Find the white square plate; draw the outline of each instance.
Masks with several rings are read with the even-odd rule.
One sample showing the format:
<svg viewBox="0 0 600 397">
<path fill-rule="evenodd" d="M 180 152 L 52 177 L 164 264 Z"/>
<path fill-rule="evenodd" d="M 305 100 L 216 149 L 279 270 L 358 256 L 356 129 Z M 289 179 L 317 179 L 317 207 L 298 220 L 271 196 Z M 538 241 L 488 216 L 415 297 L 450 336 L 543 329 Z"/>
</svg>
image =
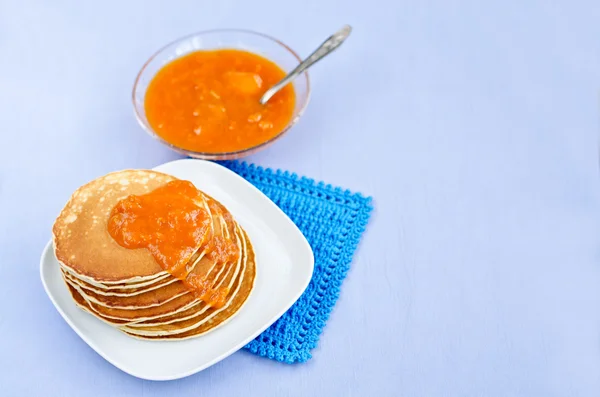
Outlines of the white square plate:
<svg viewBox="0 0 600 397">
<path fill-rule="evenodd" d="M 194 374 L 220 361 L 241 348 L 272 324 L 297 300 L 308 285 L 312 275 L 314 263 L 313 253 L 308 243 L 297 227 L 269 198 L 240 176 L 220 165 L 206 161 L 185 159 L 164 164 L 154 169 L 192 182 L 197 187 L 223 203 L 247 232 L 255 250 L 257 264 L 255 286 L 247 302 L 229 322 L 212 332 L 194 339 L 179 341 L 147 341 L 135 339 L 124 334 L 76 307 L 64 283 L 50 241 L 42 254 L 40 265 L 41 278 L 46 292 L 62 317 L 87 344 L 108 361 L 125 372 L 140 378 L 152 380 L 171 380 Z"/>
</svg>

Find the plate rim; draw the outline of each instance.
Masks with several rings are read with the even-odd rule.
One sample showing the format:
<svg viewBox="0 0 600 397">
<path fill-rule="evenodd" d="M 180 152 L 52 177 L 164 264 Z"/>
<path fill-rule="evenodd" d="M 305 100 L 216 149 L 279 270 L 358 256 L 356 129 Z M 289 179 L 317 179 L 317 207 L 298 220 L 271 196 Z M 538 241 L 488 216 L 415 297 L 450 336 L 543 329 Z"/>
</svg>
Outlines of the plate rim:
<svg viewBox="0 0 600 397">
<path fill-rule="evenodd" d="M 53 250 L 53 242 L 51 238 L 42 251 L 40 259 L 40 277 L 46 294 L 63 319 L 80 338 L 99 355 L 115 367 L 128 374 L 140 379 L 156 381 L 166 381 L 184 378 L 202 371 L 221 361 L 241 349 L 263 332 L 288 311 L 298 300 L 310 284 L 314 270 L 314 253 L 306 238 L 294 222 L 267 196 L 254 185 L 233 171 L 219 164 L 209 161 L 197 159 L 179 159 L 163 163 L 151 169 L 161 172 L 161 168 L 170 165 L 180 163 L 200 164 L 217 169 L 221 169 L 231 174 L 237 181 L 246 185 L 268 201 L 269 205 L 285 218 L 287 223 L 294 229 L 301 238 L 302 245 L 308 250 L 310 261 L 306 264 L 310 269 L 305 280 L 301 283 L 302 287 L 281 309 L 256 331 L 250 334 L 240 342 L 214 358 L 189 370 L 165 376 L 146 376 L 112 359 L 104 350 L 87 337 L 86 333 L 80 330 L 78 326 L 74 324 L 54 297 L 52 289 L 47 282 L 44 272 L 47 266 L 45 258 L 49 255 L 55 256 Z M 172 341 L 156 341 L 152 343 L 172 343 Z"/>
</svg>

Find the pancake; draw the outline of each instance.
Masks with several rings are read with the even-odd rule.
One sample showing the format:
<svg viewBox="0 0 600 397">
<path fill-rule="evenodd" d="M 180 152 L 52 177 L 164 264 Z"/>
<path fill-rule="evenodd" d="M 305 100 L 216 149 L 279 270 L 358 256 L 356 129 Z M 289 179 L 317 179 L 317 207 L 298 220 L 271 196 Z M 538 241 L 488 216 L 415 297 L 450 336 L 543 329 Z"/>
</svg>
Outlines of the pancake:
<svg viewBox="0 0 600 397">
<path fill-rule="evenodd" d="M 167 274 L 154 259 L 150 252 L 144 249 L 128 249 L 121 246 L 107 232 L 107 223 L 111 210 L 122 199 L 132 194 L 144 194 L 170 181 L 175 180 L 172 176 L 152 171 L 137 170 L 128 170 L 109 174 L 93 181 L 77 189 L 56 220 L 53 229 L 53 238 L 56 257 L 63 267 L 68 269 L 87 282 L 95 285 L 133 283 L 151 280 Z"/>
<path fill-rule="evenodd" d="M 69 277 L 71 281 L 75 283 L 80 287 L 100 295 L 109 296 L 127 297 L 152 291 L 163 287 L 178 281 L 178 280 L 170 276 L 163 278 L 161 278 L 157 281 L 153 281 L 147 285 L 135 288 L 137 284 L 131 285 L 121 288 L 111 287 L 106 289 L 97 287 L 82 280 L 70 273 L 66 269 L 61 268 L 64 277 Z"/>
<path fill-rule="evenodd" d="M 247 264 L 242 281 L 232 300 L 231 304 L 224 309 L 220 310 L 212 308 L 210 313 L 194 326 L 188 328 L 188 330 L 180 333 L 168 334 L 161 333 L 158 335 L 140 335 L 138 332 L 134 333 L 124 327 L 120 328 L 126 333 L 137 338 L 155 340 L 178 340 L 187 339 L 203 335 L 220 327 L 233 318 L 247 301 L 254 286 L 256 271 L 255 255 L 251 245 L 248 245 L 247 260 Z"/>
<path fill-rule="evenodd" d="M 239 294 L 242 285 L 248 285 L 247 275 L 247 271 L 251 271 L 249 262 L 254 263 L 254 257 L 249 258 L 247 247 L 244 250 L 244 256 L 241 269 L 232 276 L 227 283 L 229 288 L 229 293 L 227 297 L 227 302 L 224 306 L 219 308 L 205 306 L 199 306 L 197 312 L 193 314 L 185 316 L 180 315 L 181 319 L 156 326 L 150 326 L 139 324 L 121 327 L 121 329 L 131 334 L 144 336 L 173 335 L 187 332 L 197 328 L 204 324 L 219 313 L 226 311 L 231 307 L 237 307 L 237 300 L 241 299 L 245 300 L 248 295 Z"/>
<path fill-rule="evenodd" d="M 188 288 L 180 281 L 175 278 L 173 283 L 169 283 L 154 290 L 147 291 L 136 295 L 128 296 L 107 296 L 98 294 L 90 290 L 83 288 L 74 281 L 72 276 L 64 275 L 66 281 L 74 286 L 80 287 L 80 290 L 87 300 L 97 305 L 109 308 L 124 309 L 132 310 L 159 306 L 190 292 Z"/>
<path fill-rule="evenodd" d="M 120 296 L 125 297 L 139 294 L 160 288 L 177 281 L 167 273 L 166 274 L 144 282 L 125 284 L 112 284 L 90 283 L 81 278 L 75 273 L 67 268 L 62 268 L 72 276 L 71 280 L 86 291 L 90 291 L 96 294 L 107 296 Z M 189 272 L 207 252 L 207 246 L 214 235 L 222 233 L 221 226 L 225 221 L 221 218 L 224 216 L 221 209 L 217 211 L 211 210 L 206 200 L 213 200 L 207 198 L 203 203 L 205 209 L 211 218 L 210 228 L 199 250 L 193 256 L 188 267 Z"/>
<path fill-rule="evenodd" d="M 108 218 L 119 201 L 132 194 L 142 195 L 177 179 L 171 176 L 152 171 L 127 170 L 106 175 L 83 186 L 76 191 L 58 216 L 53 228 L 53 238 L 55 251 L 65 283 L 76 305 L 106 323 L 134 337 L 155 340 L 176 340 L 198 336 L 215 329 L 233 317 L 247 300 L 253 288 L 256 270 L 254 251 L 246 233 L 222 204 L 202 191 L 196 196 L 190 196 L 196 205 L 203 207 L 210 220 L 196 225 L 194 244 L 180 263 L 175 277 L 165 271 L 146 248 L 134 249 L 124 248 L 116 242 L 108 231 Z M 165 208 L 179 210 L 168 198 Z M 169 239 L 164 241 L 178 241 L 180 235 L 171 233 Z M 178 182 L 167 186 L 190 186 Z M 179 203 L 176 195 L 174 203 Z"/>
<path fill-rule="evenodd" d="M 199 316 L 212 306 L 199 300 L 195 305 L 184 311 L 168 317 L 162 317 L 153 321 L 136 322 L 133 328 L 142 328 L 146 331 L 159 331 L 164 328 L 153 328 L 158 325 L 160 326 L 177 322 L 179 328 L 182 324 L 181 321 L 193 319 L 196 321 L 200 320 Z M 223 277 L 217 280 L 213 288 L 227 288 L 227 300 L 222 308 L 226 308 L 230 303 L 232 296 L 236 294 L 237 287 L 241 282 L 240 280 L 244 273 L 247 263 L 246 249 L 243 249 L 236 267 L 230 267 L 227 272 L 223 274 Z M 244 246 L 243 236 L 240 236 L 240 245 Z"/>
<path fill-rule="evenodd" d="M 74 284 L 70 279 L 65 280 L 83 297 L 88 304 L 90 310 L 108 322 L 119 324 L 124 322 L 153 320 L 172 313 L 176 313 L 186 308 L 191 304 L 200 302 L 193 294 L 186 294 L 187 288 L 180 282 L 150 292 L 129 297 L 122 299 L 128 299 L 124 305 L 117 300 L 108 301 L 111 297 L 96 295 Z M 192 273 L 203 279 L 209 280 L 210 285 L 216 285 L 224 273 L 229 274 L 232 267 L 239 267 L 243 255 L 240 255 L 237 263 L 218 263 L 204 255 L 200 257 L 193 267 Z M 229 231 L 227 227 L 221 229 L 219 225 L 218 235 L 230 234 L 230 238 L 237 238 L 235 230 Z M 231 223 L 231 227 L 236 227 L 235 223 Z"/>
<path fill-rule="evenodd" d="M 130 335 L 138 338 L 156 340 L 179 340 L 199 336 L 215 329 L 219 326 L 224 324 L 234 316 L 247 300 L 253 288 L 256 273 L 254 252 L 246 234 L 242 231 L 246 247 L 244 254 L 244 261 L 245 265 L 243 271 L 237 279 L 236 285 L 230 294 L 230 302 L 221 309 L 209 308 L 202 302 L 198 303 L 195 307 L 186 311 L 194 311 L 202 314 L 192 317 L 188 316 L 179 321 L 169 321 L 161 326 L 154 328 L 148 328 L 140 327 L 136 324 L 122 324 L 119 329 Z M 83 309 L 93 314 L 88 303 L 76 290 L 71 289 L 74 300 Z"/>
</svg>

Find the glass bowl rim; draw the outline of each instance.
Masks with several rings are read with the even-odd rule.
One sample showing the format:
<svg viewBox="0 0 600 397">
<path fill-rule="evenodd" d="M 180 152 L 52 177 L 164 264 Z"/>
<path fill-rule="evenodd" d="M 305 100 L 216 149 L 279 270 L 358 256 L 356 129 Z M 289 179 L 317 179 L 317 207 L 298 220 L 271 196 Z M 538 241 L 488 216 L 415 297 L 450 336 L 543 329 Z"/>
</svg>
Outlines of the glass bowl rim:
<svg viewBox="0 0 600 397">
<path fill-rule="evenodd" d="M 142 66 L 135 79 L 132 92 L 132 99 L 135 116 L 141 127 L 154 138 L 179 153 L 192 157 L 213 160 L 242 158 L 245 153 L 251 154 L 269 145 L 278 139 L 289 130 L 292 126 L 296 124 L 303 114 L 310 100 L 311 93 L 310 78 L 308 72 L 304 71 L 301 75 L 306 79 L 306 98 L 301 105 L 297 113 L 283 129 L 276 135 L 266 141 L 254 146 L 235 151 L 227 152 L 199 152 L 183 148 L 173 144 L 160 137 L 148 123 L 144 121 L 136 103 L 136 92 L 141 78 L 147 67 L 155 58 L 169 47 L 194 37 L 208 34 L 221 33 L 239 33 L 257 36 L 270 40 L 289 52 L 300 64 L 303 60 L 296 52 L 283 42 L 269 35 L 251 30 L 247 29 L 222 28 L 200 31 L 183 36 L 164 45 L 154 52 Z"/>
</svg>

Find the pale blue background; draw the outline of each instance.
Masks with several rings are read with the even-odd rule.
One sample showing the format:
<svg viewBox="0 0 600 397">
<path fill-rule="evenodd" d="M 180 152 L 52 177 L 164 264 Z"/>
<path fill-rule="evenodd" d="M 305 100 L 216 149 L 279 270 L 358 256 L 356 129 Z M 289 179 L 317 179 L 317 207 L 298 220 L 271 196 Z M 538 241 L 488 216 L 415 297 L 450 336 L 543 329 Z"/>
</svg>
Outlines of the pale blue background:
<svg viewBox="0 0 600 397">
<path fill-rule="evenodd" d="M 0 273 L 0 395 L 46 396 L 125 395 L 164 396 L 302 396 L 306 395 L 457 396 L 600 396 L 600 185 L 598 175 L 598 138 L 600 70 L 600 4 L 596 1 L 434 1 L 227 1 L 0 1 Z M 240 352 L 204 372 L 177 382 L 155 383 L 132 378 L 107 363 L 76 336 L 51 305 L 38 278 L 38 259 L 56 215 L 75 187 L 106 172 L 129 167 L 151 167 L 177 157 L 143 133 L 134 120 L 129 96 L 134 77 L 148 56 L 166 42 L 193 31 L 224 27 L 252 28 L 280 38 L 304 55 L 345 22 L 356 28 L 347 44 L 312 71 L 313 99 L 301 123 L 279 143 L 250 159 L 256 163 L 287 169 L 374 196 L 376 210 L 313 359 L 306 364 L 289 366 Z"/>
</svg>

